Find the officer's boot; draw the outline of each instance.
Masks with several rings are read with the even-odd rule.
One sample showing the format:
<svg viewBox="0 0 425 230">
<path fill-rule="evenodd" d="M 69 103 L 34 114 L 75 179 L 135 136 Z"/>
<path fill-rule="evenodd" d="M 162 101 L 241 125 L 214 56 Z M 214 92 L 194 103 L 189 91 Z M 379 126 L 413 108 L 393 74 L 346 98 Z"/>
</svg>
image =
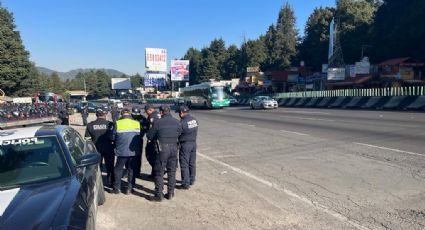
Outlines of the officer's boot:
<svg viewBox="0 0 425 230">
<path fill-rule="evenodd" d="M 165 195 L 166 199 L 171 200 L 174 196 L 174 191 L 170 192 L 169 192 Z"/>
<path fill-rule="evenodd" d="M 162 192 L 158 193 L 156 193 L 154 197 L 153 196 L 152 201 L 158 202 L 162 202 L 164 197 Z"/>
</svg>

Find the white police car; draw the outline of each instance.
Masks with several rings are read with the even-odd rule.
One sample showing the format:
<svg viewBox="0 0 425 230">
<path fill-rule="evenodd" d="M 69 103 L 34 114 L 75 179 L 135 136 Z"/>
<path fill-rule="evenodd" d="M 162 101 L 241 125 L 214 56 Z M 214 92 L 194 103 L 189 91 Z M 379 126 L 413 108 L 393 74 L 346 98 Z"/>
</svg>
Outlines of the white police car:
<svg viewBox="0 0 425 230">
<path fill-rule="evenodd" d="M 77 131 L 67 126 L 39 126 L 5 130 L 0 130 L 0 229 L 95 229 L 97 206 L 105 203 L 105 197 L 99 164 L 101 159 L 93 144 L 84 140 Z"/>
</svg>

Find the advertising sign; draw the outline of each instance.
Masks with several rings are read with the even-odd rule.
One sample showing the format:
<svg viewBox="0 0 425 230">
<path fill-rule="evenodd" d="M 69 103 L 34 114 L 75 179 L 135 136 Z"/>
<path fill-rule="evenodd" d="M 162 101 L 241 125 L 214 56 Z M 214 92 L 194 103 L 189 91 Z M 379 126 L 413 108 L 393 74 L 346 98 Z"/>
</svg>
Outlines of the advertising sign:
<svg viewBox="0 0 425 230">
<path fill-rule="evenodd" d="M 370 72 L 370 62 L 366 60 L 363 60 L 365 61 L 357 62 L 355 64 L 355 73 L 358 74 L 369 74 Z"/>
<path fill-rule="evenodd" d="M 30 97 L 17 97 L 19 98 L 15 98 L 11 99 L 13 100 L 13 103 L 18 104 L 32 104 L 32 98 Z"/>
<path fill-rule="evenodd" d="M 350 74 L 349 72 L 350 76 L 351 77 L 356 77 L 356 66 L 354 65 L 350 65 L 349 68 Z"/>
<path fill-rule="evenodd" d="M 132 88 L 130 78 L 112 78 L 111 81 L 111 85 L 113 90 L 127 90 Z"/>
<path fill-rule="evenodd" d="M 345 80 L 345 68 L 328 68 L 328 70 L 327 74 L 328 80 Z"/>
<path fill-rule="evenodd" d="M 171 81 L 189 81 L 189 69 L 190 61 L 188 60 L 172 60 L 171 63 Z"/>
<path fill-rule="evenodd" d="M 146 48 L 145 51 L 145 64 L 147 71 L 151 71 L 166 72 L 167 70 L 167 51 L 166 49 L 156 48 Z"/>
<path fill-rule="evenodd" d="M 166 74 L 164 73 L 154 73 L 146 72 L 144 78 L 144 85 L 148 87 L 161 87 L 166 86 Z"/>
<path fill-rule="evenodd" d="M 253 67 L 247 67 L 247 73 L 255 73 L 260 72 L 260 67 L 259 66 L 255 66 Z"/>
</svg>

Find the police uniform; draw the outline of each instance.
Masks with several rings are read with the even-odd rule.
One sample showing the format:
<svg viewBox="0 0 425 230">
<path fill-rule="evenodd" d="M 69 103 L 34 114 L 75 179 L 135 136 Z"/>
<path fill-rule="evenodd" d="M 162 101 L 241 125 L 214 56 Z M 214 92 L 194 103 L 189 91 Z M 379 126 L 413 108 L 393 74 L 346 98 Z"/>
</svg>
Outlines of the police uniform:
<svg viewBox="0 0 425 230">
<path fill-rule="evenodd" d="M 112 132 L 114 128 L 113 123 L 107 120 L 102 118 L 98 118 L 98 119 L 94 121 L 89 123 L 86 128 L 85 137 L 90 137 L 94 144 L 95 144 L 96 148 L 101 155 L 105 162 L 108 183 L 113 184 L 114 180 L 114 147 L 112 143 L 111 136 L 112 138 Z M 95 115 L 103 115 L 107 112 L 97 110 Z"/>
<path fill-rule="evenodd" d="M 87 119 L 89 114 L 87 106 L 86 106 L 82 108 L 81 113 L 84 127 L 85 126 L 87 126 Z"/>
<path fill-rule="evenodd" d="M 140 154 L 141 150 L 140 123 L 132 119 L 130 115 L 130 111 L 127 109 L 123 109 L 122 114 L 128 113 L 128 115 L 124 115 L 121 119 L 117 121 L 114 130 L 113 134 L 113 138 L 115 142 L 115 152 L 117 159 L 114 170 L 115 177 L 114 188 L 114 193 L 119 193 L 121 188 L 121 180 L 123 172 L 124 166 L 128 169 L 128 186 L 126 194 L 130 193 L 132 189 L 133 175 L 133 159 L 136 154 Z"/>
<path fill-rule="evenodd" d="M 156 140 L 151 140 L 153 141 L 146 143 L 145 153 L 147 161 L 148 161 L 152 168 L 151 174 L 152 178 L 154 176 L 154 172 L 155 158 L 158 153 L 158 150 Z M 161 114 L 156 111 L 155 111 L 148 115 L 146 128 L 146 132 L 150 130 L 154 125 L 155 123 L 161 119 Z M 152 105 L 147 105 L 145 109 L 146 110 L 149 108 L 154 108 L 150 106 Z"/>
<path fill-rule="evenodd" d="M 143 149 L 143 137 L 146 133 L 147 121 L 146 117 L 141 114 L 139 109 L 137 108 L 133 108 L 132 111 L 132 118 L 140 123 L 140 139 L 141 145 L 140 143 L 140 148 Z M 134 174 L 132 181 L 133 187 L 135 184 L 136 177 L 140 176 L 142 164 L 142 152 L 140 151 L 139 153 L 138 151 L 134 157 L 133 162 L 132 168 L 133 166 L 133 176 Z"/>
<path fill-rule="evenodd" d="M 163 197 L 163 187 L 164 183 L 163 179 L 164 173 L 164 168 L 168 169 L 167 170 L 168 180 L 168 190 L 167 198 L 170 199 L 174 196 L 174 191 L 176 180 L 175 176 L 176 172 L 177 161 L 178 143 L 178 139 L 181 133 L 181 125 L 179 121 L 171 116 L 170 112 L 170 108 L 167 106 L 163 106 L 160 108 L 163 115 L 161 119 L 154 123 L 153 127 L 148 131 L 147 135 L 148 141 L 158 140 L 159 153 L 155 160 L 154 170 L 155 186 L 155 194 L 154 201 L 162 201 Z"/>
<path fill-rule="evenodd" d="M 184 115 L 181 119 L 182 132 L 179 138 L 180 148 L 179 155 L 180 169 L 181 167 L 182 189 L 187 189 L 194 184 L 196 175 L 196 148 L 197 146 L 196 141 L 199 123 L 194 117 L 189 114 Z M 187 113 L 190 109 L 186 106 L 180 106 L 179 112 L 182 113 L 182 112 Z"/>
</svg>

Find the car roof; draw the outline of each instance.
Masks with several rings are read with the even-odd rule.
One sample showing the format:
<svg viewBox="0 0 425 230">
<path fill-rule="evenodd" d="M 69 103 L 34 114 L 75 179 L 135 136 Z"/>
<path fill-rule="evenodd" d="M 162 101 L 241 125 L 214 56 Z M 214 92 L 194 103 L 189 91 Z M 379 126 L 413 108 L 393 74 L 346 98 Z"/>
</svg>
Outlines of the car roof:
<svg viewBox="0 0 425 230">
<path fill-rule="evenodd" d="M 55 126 L 49 125 L 51 126 L 45 125 L 47 126 L 38 126 L 24 127 L 9 129 L 4 130 L 0 130 L 0 141 L 17 139 L 30 138 L 41 135 L 55 135 L 56 132 L 61 130 L 65 128 L 65 126 Z"/>
<path fill-rule="evenodd" d="M 8 140 L 17 139 L 30 138 L 35 136 L 38 131 L 43 127 L 41 126 L 33 126 L 35 127 L 16 128 L 12 129 L 2 130 L 0 132 L 0 140 Z"/>
</svg>

